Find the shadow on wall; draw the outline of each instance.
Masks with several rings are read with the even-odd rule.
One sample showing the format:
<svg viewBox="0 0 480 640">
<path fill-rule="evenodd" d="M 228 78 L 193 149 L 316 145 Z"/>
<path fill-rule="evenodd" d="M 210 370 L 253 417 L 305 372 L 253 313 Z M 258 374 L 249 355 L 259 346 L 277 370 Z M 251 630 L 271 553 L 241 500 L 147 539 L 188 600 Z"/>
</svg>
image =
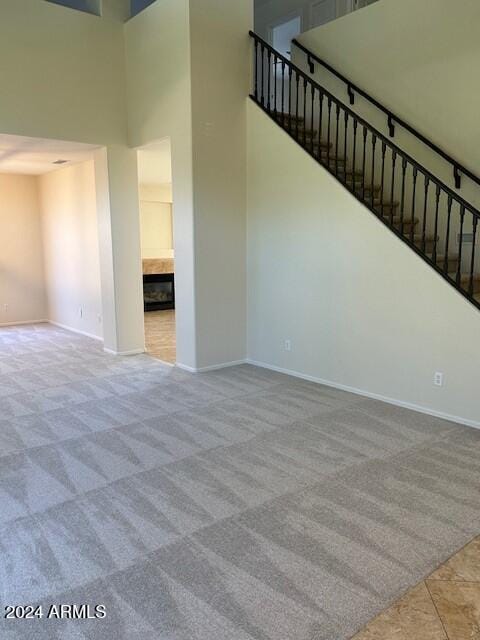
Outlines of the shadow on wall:
<svg viewBox="0 0 480 640">
<path fill-rule="evenodd" d="M 131 0 L 131 15 L 132 17 L 136 15 L 142 11 L 147 7 L 152 4 L 156 0 Z"/>
</svg>

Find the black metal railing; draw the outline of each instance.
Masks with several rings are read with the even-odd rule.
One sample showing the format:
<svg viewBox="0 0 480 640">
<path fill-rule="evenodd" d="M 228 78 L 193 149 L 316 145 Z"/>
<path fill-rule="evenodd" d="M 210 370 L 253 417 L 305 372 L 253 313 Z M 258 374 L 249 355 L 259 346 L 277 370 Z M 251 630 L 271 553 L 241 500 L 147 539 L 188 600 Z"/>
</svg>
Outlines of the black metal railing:
<svg viewBox="0 0 480 640">
<path fill-rule="evenodd" d="M 251 97 L 276 123 L 328 171 L 332 174 L 400 238 L 461 293 L 480 309 L 480 259 L 476 252 L 477 235 L 479 231 L 480 212 L 380 132 L 257 35 L 250 31 L 253 42 L 253 90 Z"/>
<path fill-rule="evenodd" d="M 462 175 L 467 177 L 478 186 L 480 186 L 480 178 L 407 122 L 398 116 L 365 91 L 347 78 L 342 74 L 303 45 L 297 40 L 293 38 L 292 43 L 307 56 L 307 62 L 311 73 L 314 74 L 314 62 L 318 63 L 338 79 L 346 85 L 349 100 L 351 105 L 355 105 L 355 94 L 360 95 L 387 116 L 387 123 L 390 137 L 394 137 L 396 124 L 402 128 L 432 150 L 445 161 L 452 166 L 456 189 L 461 189 L 461 181 Z"/>
</svg>

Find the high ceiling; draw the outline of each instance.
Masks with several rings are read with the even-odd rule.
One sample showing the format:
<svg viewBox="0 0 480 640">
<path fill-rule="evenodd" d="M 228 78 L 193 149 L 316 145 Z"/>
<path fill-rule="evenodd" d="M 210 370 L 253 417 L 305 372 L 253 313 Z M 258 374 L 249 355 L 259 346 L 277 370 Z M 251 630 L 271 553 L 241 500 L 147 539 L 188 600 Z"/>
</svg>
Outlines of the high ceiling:
<svg viewBox="0 0 480 640">
<path fill-rule="evenodd" d="M 92 158 L 92 153 L 97 147 L 93 145 L 61 141 L 0 134 L 0 173 L 36 175 L 41 175 L 69 165 L 78 163 Z M 61 164 L 53 164 L 60 160 L 67 161 Z"/>
</svg>

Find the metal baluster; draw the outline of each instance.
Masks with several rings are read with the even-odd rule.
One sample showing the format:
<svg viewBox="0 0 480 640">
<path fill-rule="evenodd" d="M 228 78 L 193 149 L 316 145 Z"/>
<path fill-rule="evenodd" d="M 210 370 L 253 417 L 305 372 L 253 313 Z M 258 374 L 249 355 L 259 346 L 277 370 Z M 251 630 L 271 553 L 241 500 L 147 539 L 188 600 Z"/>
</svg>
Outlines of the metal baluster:
<svg viewBox="0 0 480 640">
<path fill-rule="evenodd" d="M 439 184 L 436 187 L 436 197 L 435 214 L 434 237 L 434 241 L 433 252 L 432 257 L 434 264 L 437 264 L 437 247 L 438 227 L 439 209 L 441 190 Z"/>
<path fill-rule="evenodd" d="M 413 180 L 412 203 L 411 219 L 410 232 L 410 239 L 412 243 L 414 242 L 415 220 L 416 198 L 416 191 L 417 185 L 418 171 L 416 167 L 413 167 Z"/>
<path fill-rule="evenodd" d="M 383 218 L 384 210 L 384 186 L 385 166 L 386 146 L 386 142 L 382 142 L 382 159 L 381 182 L 381 203 L 380 201 L 381 209 L 381 214 Z"/>
<path fill-rule="evenodd" d="M 461 274 L 463 246 L 463 232 L 465 213 L 465 206 L 461 204 L 460 211 L 460 227 L 459 246 L 459 250 L 457 272 L 456 279 L 456 283 L 460 288 L 461 278 Z"/>
<path fill-rule="evenodd" d="M 473 297 L 474 289 L 474 282 L 475 260 L 475 255 L 476 239 L 478 220 L 477 216 L 472 213 L 473 219 L 473 234 L 472 249 L 470 271 L 469 295 Z"/>
<path fill-rule="evenodd" d="M 323 105 L 324 95 L 320 90 L 319 95 L 319 119 L 318 142 L 318 149 L 317 156 L 320 161 L 321 157 L 322 148 L 321 150 L 322 137 L 322 133 Z"/>
<path fill-rule="evenodd" d="M 282 85 L 281 106 L 281 115 L 283 121 L 285 118 L 285 61 L 282 60 Z M 284 126 L 286 122 L 282 122 L 282 126 Z"/>
<path fill-rule="evenodd" d="M 423 213 L 422 236 L 422 252 L 425 253 L 426 245 L 426 230 L 428 207 L 428 202 L 429 190 L 430 178 L 427 176 L 425 176 L 424 191 L 424 206 Z"/>
<path fill-rule="evenodd" d="M 265 98 L 264 94 L 265 84 L 265 72 L 264 65 L 265 67 L 264 56 L 264 50 L 265 48 L 262 42 L 261 47 L 261 102 L 262 106 L 265 106 Z"/>
<path fill-rule="evenodd" d="M 338 164 L 339 160 L 338 156 L 339 146 L 339 123 L 340 111 L 340 107 L 337 103 L 336 110 L 336 131 L 335 138 L 336 136 L 335 148 L 335 175 L 338 176 Z"/>
<path fill-rule="evenodd" d="M 303 146 L 306 147 L 306 139 L 307 117 L 307 83 L 306 78 L 303 78 L 303 88 L 304 92 L 303 101 Z"/>
<path fill-rule="evenodd" d="M 357 135 L 358 123 L 357 119 L 353 116 L 353 149 L 352 172 L 352 188 L 353 192 L 356 192 L 356 155 Z"/>
<path fill-rule="evenodd" d="M 447 225 L 446 234 L 445 251 L 444 268 L 444 272 L 448 274 L 449 256 L 450 229 L 451 225 L 451 215 L 453 200 L 451 195 L 449 194 L 447 204 Z"/>
<path fill-rule="evenodd" d="M 391 181 L 390 204 L 390 223 L 393 227 L 394 210 L 394 206 L 395 184 L 395 175 L 397 155 L 396 151 L 392 149 L 392 170 Z"/>
<path fill-rule="evenodd" d="M 268 72 L 267 103 L 267 109 L 270 113 L 271 107 L 271 56 L 271 52 L 272 51 L 268 50 L 267 59 L 268 68 Z"/>
<path fill-rule="evenodd" d="M 292 133 L 292 80 L 293 70 L 291 66 L 289 66 L 288 77 L 289 75 L 288 97 L 288 114 L 289 112 L 288 126 L 289 132 Z"/>
<path fill-rule="evenodd" d="M 330 154 L 331 132 L 331 113 L 332 101 L 330 97 L 328 99 L 328 127 L 327 148 L 327 166 L 330 167 Z"/>
<path fill-rule="evenodd" d="M 298 72 L 296 72 L 296 137 L 298 140 L 299 132 L 299 80 L 300 80 Z"/>
<path fill-rule="evenodd" d="M 372 209 L 374 206 L 374 190 L 375 170 L 375 154 L 376 148 L 377 138 L 375 134 L 372 134 L 372 164 L 371 187 L 371 201 Z"/>
<path fill-rule="evenodd" d="M 315 142 L 314 129 L 314 117 L 315 95 L 315 85 L 312 84 L 311 87 L 311 139 L 310 143 L 311 150 L 311 154 L 314 155 L 314 146 Z"/>
<path fill-rule="evenodd" d="M 401 234 L 404 235 L 404 221 L 405 199 L 405 192 L 406 176 L 407 162 L 404 158 L 402 161 L 402 178 L 401 199 L 400 218 L 400 222 Z"/>
<path fill-rule="evenodd" d="M 348 132 L 349 114 L 345 110 L 344 119 L 345 124 L 344 143 L 344 182 L 346 185 L 347 181 L 347 167 L 346 162 L 347 154 Z"/>
<path fill-rule="evenodd" d="M 367 129 L 365 125 L 363 125 L 363 158 L 362 181 L 362 198 L 365 203 L 365 192 L 366 172 L 366 149 L 367 133 Z"/>
<path fill-rule="evenodd" d="M 275 53 L 274 56 L 274 64 L 273 68 L 274 78 L 274 111 L 275 117 L 277 114 L 277 57 Z"/>
<path fill-rule="evenodd" d="M 254 45 L 254 92 L 255 100 L 258 101 L 258 42 L 259 41 L 255 40 Z"/>
</svg>

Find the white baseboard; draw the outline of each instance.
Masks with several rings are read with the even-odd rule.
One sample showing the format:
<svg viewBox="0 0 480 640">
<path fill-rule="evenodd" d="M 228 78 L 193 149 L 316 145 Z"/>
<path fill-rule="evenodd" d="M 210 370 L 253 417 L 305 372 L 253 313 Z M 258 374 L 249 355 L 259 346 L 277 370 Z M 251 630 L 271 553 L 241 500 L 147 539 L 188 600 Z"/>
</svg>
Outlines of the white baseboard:
<svg viewBox="0 0 480 640">
<path fill-rule="evenodd" d="M 67 325 L 50 320 L 47 320 L 48 323 L 58 327 L 77 334 L 93 339 L 98 341 L 103 342 L 103 338 L 93 334 L 74 328 Z"/>
<path fill-rule="evenodd" d="M 115 351 L 104 347 L 104 352 L 105 352 L 111 355 L 120 356 L 128 356 L 139 355 L 145 353 L 145 349 L 143 348 L 127 351 Z"/>
<path fill-rule="evenodd" d="M 20 321 L 15 321 L 4 323 L 0 323 L 0 327 L 18 326 L 25 325 L 38 324 L 42 324 L 49 323 L 49 321 L 45 319 L 39 319 L 41 320 L 36 319 L 38 320 Z"/>
<path fill-rule="evenodd" d="M 191 373 L 201 373 L 218 370 L 231 367 L 236 366 L 247 363 L 247 360 L 243 359 L 244 360 L 233 361 L 204 367 L 196 368 L 176 362 L 176 366 L 181 369 L 187 371 Z"/>
<path fill-rule="evenodd" d="M 480 429 L 480 422 L 466 418 L 453 415 L 412 403 L 403 401 L 349 386 L 305 374 L 300 373 L 296 371 L 257 361 L 250 359 L 245 360 L 249 364 L 281 373 L 305 380 L 341 390 L 365 397 L 378 400 L 383 402 L 432 416 L 478 429 Z"/>
</svg>

